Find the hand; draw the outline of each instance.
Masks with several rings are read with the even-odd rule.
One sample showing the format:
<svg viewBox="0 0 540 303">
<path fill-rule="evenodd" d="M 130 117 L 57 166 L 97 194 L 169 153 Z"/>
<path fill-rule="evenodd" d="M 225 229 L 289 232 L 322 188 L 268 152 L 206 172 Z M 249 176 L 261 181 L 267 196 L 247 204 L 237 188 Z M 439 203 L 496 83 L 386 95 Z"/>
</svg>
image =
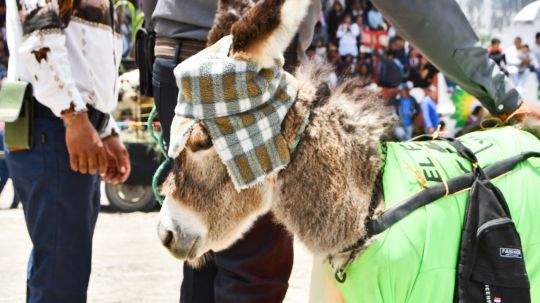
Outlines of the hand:
<svg viewBox="0 0 540 303">
<path fill-rule="evenodd" d="M 534 105 L 530 102 L 526 101 L 524 101 L 522 105 L 518 110 L 523 110 L 526 112 L 526 116 L 532 117 L 536 119 L 540 119 L 540 108 Z"/>
<path fill-rule="evenodd" d="M 117 135 L 111 135 L 103 140 L 107 156 L 108 170 L 104 177 L 104 181 L 109 183 L 116 184 L 125 182 L 129 176 L 131 169 L 129 155 L 124 145 L 120 141 Z"/>
<path fill-rule="evenodd" d="M 63 113 L 62 118 L 66 126 L 66 131 L 65 138 L 70 160 L 70 166 L 73 171 L 85 174 L 95 174 L 98 172 L 103 176 L 107 170 L 107 164 L 106 153 L 102 142 L 96 131 L 90 122 L 87 113 L 75 113 L 71 112 Z"/>
<path fill-rule="evenodd" d="M 496 117 L 500 119 L 503 124 L 513 124 L 522 122 L 525 118 L 529 117 L 535 119 L 540 120 L 540 108 L 525 100 L 520 107 L 512 113 L 510 114 L 497 115 Z"/>
</svg>

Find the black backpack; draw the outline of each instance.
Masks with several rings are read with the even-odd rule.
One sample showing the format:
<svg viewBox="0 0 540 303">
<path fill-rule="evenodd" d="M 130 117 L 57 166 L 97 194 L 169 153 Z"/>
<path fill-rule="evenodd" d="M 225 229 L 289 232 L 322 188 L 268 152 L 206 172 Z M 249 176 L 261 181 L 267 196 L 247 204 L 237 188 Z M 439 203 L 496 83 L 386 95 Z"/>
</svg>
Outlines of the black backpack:
<svg viewBox="0 0 540 303">
<path fill-rule="evenodd" d="M 476 156 L 458 141 L 450 142 L 461 155 L 473 163 L 475 179 L 472 186 L 466 211 L 462 234 L 454 301 L 460 303 L 478 302 L 495 303 L 507 302 L 524 303 L 531 303 L 529 279 L 526 270 L 520 237 L 512 220 L 507 203 L 503 195 L 497 187 L 491 183 L 485 173 L 477 164 Z"/>
</svg>

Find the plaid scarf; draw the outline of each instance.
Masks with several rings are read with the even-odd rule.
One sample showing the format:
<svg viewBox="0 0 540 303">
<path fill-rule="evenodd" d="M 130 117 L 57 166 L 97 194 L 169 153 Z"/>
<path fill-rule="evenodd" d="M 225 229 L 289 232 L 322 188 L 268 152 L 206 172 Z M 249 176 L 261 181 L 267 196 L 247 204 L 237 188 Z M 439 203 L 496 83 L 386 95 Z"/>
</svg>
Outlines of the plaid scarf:
<svg viewBox="0 0 540 303">
<path fill-rule="evenodd" d="M 171 129 L 169 157 L 176 158 L 184 148 L 193 127 L 197 122 L 202 122 L 209 134 L 218 154 L 226 166 L 236 189 L 240 191 L 263 180 L 268 175 L 285 167 L 290 161 L 289 148 L 281 133 L 281 125 L 297 94 L 295 79 L 283 70 L 283 58 L 277 59 L 274 68 L 262 69 L 254 62 L 236 59 L 228 57 L 232 42 L 232 36 L 226 36 L 212 46 L 179 64 L 174 71 L 179 89 L 178 103 Z"/>
</svg>

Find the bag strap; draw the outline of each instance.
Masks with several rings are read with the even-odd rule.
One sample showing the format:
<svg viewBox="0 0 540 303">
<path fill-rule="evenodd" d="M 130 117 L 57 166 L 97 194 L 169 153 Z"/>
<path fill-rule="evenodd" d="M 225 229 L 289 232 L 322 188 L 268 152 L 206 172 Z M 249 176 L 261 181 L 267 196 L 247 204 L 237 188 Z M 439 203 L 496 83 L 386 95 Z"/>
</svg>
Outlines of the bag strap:
<svg viewBox="0 0 540 303">
<path fill-rule="evenodd" d="M 453 194 L 466 189 L 470 187 L 478 176 L 476 172 L 472 172 L 461 176 L 453 178 L 447 181 L 448 187 L 448 193 L 444 184 L 438 184 L 431 186 L 394 206 L 386 211 L 381 215 L 367 223 L 367 233 L 366 238 L 368 238 L 381 233 L 397 222 L 410 214 L 414 211 L 443 197 L 447 194 Z M 492 179 L 500 176 L 513 170 L 516 165 L 525 160 L 532 157 L 540 157 L 540 152 L 525 152 L 525 153 L 511 157 L 507 159 L 497 162 L 482 170 L 488 179 Z M 473 152 L 474 160 L 476 158 Z M 460 142 L 456 140 L 453 142 Z"/>
</svg>

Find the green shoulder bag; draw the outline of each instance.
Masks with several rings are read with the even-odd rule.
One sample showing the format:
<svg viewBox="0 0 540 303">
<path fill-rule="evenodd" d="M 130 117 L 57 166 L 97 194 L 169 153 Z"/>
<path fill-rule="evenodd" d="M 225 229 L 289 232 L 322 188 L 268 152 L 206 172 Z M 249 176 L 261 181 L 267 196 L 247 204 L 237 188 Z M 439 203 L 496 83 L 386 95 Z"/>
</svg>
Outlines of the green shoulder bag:
<svg viewBox="0 0 540 303">
<path fill-rule="evenodd" d="M 5 143 L 8 148 L 19 149 L 31 149 L 33 140 L 32 135 L 33 107 L 32 100 L 33 94 L 31 84 L 23 81 L 4 81 L 0 93 L 0 121 L 5 122 L 5 130 L 4 137 Z"/>
</svg>

